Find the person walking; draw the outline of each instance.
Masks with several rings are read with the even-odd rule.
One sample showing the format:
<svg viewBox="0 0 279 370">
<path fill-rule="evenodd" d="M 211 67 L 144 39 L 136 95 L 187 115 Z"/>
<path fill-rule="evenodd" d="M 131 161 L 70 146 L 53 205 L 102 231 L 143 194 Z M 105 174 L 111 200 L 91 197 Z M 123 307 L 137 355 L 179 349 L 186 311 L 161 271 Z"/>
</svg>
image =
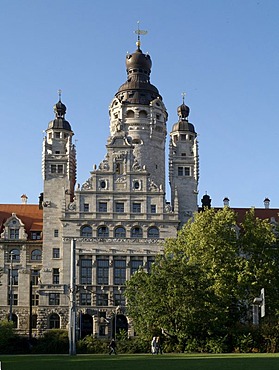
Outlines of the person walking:
<svg viewBox="0 0 279 370">
<path fill-rule="evenodd" d="M 152 339 L 151 344 L 151 352 L 152 354 L 156 354 L 156 338 L 155 335 Z"/>
<path fill-rule="evenodd" d="M 114 339 L 112 338 L 109 345 L 110 352 L 109 350 L 109 355 L 114 354 L 116 355 L 117 354 L 116 351 L 116 343 Z"/>
</svg>

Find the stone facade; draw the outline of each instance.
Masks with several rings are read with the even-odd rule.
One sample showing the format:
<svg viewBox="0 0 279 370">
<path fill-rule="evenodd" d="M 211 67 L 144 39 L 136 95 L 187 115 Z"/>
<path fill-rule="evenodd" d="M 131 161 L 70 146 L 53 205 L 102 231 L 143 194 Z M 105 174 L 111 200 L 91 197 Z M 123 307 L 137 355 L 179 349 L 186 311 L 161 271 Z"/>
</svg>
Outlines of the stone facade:
<svg viewBox="0 0 279 370">
<path fill-rule="evenodd" d="M 105 159 L 91 171 L 88 179 L 81 185 L 76 183 L 76 150 L 72 142 L 73 132 L 70 123 L 65 120 L 66 106 L 60 101 L 54 106 L 55 118 L 48 125 L 43 143 L 42 168 L 44 187 L 40 202 L 43 214 L 43 238 L 39 277 L 33 289 L 39 298 L 32 307 L 35 322 L 33 334 L 40 335 L 46 330 L 53 328 L 68 328 L 69 314 L 69 296 L 71 248 L 71 241 L 76 240 L 76 265 L 75 294 L 77 305 L 78 337 L 88 334 L 104 338 L 112 336 L 122 328 L 133 336 L 133 327 L 125 311 L 125 283 L 139 268 L 149 272 L 157 254 L 162 253 L 165 239 L 177 236 L 177 230 L 197 211 L 198 155 L 196 133 L 193 125 L 189 123 L 183 109 L 190 109 L 183 103 L 178 109 L 179 122 L 173 126 L 170 141 L 169 169 L 171 192 L 171 201 L 167 202 L 165 196 L 166 125 L 168 114 L 158 89 L 150 83 L 151 57 L 142 52 L 139 43 L 135 52 L 126 56 L 127 81 L 118 89 L 109 107 L 110 123 L 110 134 L 107 141 Z M 31 273 L 31 266 L 21 266 L 27 269 L 27 278 L 23 284 L 27 288 Z M 24 302 L 20 315 L 28 314 L 28 301 Z M 0 291 L 7 296 L 8 280 Z M 27 329 L 19 318 L 18 329 L 23 331 Z M 13 314 L 19 314 L 20 308 L 13 305 Z M 20 246 L 21 258 L 26 258 Z M 9 251 L 9 246 L 5 245 L 4 249 Z"/>
</svg>

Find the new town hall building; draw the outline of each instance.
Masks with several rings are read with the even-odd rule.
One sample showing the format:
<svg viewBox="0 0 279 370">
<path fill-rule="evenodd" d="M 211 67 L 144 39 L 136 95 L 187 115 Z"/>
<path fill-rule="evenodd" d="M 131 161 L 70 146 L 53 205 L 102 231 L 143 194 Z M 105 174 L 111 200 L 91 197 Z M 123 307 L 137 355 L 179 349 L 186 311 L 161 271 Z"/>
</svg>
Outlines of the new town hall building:
<svg viewBox="0 0 279 370">
<path fill-rule="evenodd" d="M 142 52 L 138 41 L 136 51 L 126 56 L 127 80 L 119 87 L 109 106 L 110 132 L 106 145 L 106 154 L 104 160 L 90 172 L 90 176 L 82 185 L 76 184 L 76 151 L 73 141 L 74 130 L 66 119 L 66 107 L 60 99 L 54 107 L 55 118 L 46 127 L 42 155 L 42 171 L 44 188 L 37 205 L 28 205 L 26 196 L 22 195 L 22 204 L 0 204 L 0 265 L 3 269 L 0 290 L 0 319 L 11 318 L 19 332 L 40 336 L 47 329 L 58 328 L 67 329 L 69 321 L 69 295 L 71 242 L 75 239 L 76 249 L 76 268 L 75 291 L 77 303 L 77 327 L 79 338 L 89 334 L 104 338 L 114 336 L 121 328 L 133 335 L 133 326 L 125 311 L 125 281 L 140 268 L 149 271 L 156 255 L 162 253 L 164 238 L 175 237 L 179 228 L 198 210 L 197 204 L 199 165 L 197 134 L 193 125 L 188 121 L 189 109 L 184 102 L 178 107 L 178 121 L 173 124 L 169 139 L 169 150 L 166 151 L 167 130 L 166 125 L 168 114 L 158 89 L 150 83 L 151 57 Z M 169 180 L 172 199 L 167 203 L 165 196 L 165 159 L 168 151 L 169 159 Z M 265 213 L 264 217 L 277 219 L 278 210 L 266 209 L 258 210 Z"/>
</svg>

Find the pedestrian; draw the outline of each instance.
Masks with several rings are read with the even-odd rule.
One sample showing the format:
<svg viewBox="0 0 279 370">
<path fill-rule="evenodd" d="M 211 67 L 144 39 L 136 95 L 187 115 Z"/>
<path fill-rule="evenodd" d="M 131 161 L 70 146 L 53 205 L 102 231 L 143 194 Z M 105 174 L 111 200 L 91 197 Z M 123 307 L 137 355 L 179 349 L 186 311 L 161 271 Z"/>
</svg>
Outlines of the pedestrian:
<svg viewBox="0 0 279 370">
<path fill-rule="evenodd" d="M 159 353 L 162 354 L 162 352 L 161 339 L 159 335 L 157 338 L 156 336 L 156 354 L 158 355 Z"/>
<path fill-rule="evenodd" d="M 151 352 L 152 354 L 156 354 L 156 338 L 155 335 L 152 339 L 151 344 Z"/>
<path fill-rule="evenodd" d="M 114 339 L 112 338 L 109 345 L 110 352 L 109 350 L 109 355 L 114 354 L 116 355 L 117 354 L 116 351 L 116 343 Z"/>
</svg>

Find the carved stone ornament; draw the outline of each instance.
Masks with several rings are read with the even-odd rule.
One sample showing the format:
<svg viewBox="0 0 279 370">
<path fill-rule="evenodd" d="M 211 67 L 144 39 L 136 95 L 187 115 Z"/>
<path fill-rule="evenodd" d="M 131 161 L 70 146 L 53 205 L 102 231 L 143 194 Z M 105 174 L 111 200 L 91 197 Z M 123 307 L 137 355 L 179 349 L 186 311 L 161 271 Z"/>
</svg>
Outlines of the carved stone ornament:
<svg viewBox="0 0 279 370">
<path fill-rule="evenodd" d="M 70 204 L 69 202 L 68 208 L 69 210 L 74 211 L 76 209 L 76 205 L 75 202 L 71 202 Z"/>
</svg>

